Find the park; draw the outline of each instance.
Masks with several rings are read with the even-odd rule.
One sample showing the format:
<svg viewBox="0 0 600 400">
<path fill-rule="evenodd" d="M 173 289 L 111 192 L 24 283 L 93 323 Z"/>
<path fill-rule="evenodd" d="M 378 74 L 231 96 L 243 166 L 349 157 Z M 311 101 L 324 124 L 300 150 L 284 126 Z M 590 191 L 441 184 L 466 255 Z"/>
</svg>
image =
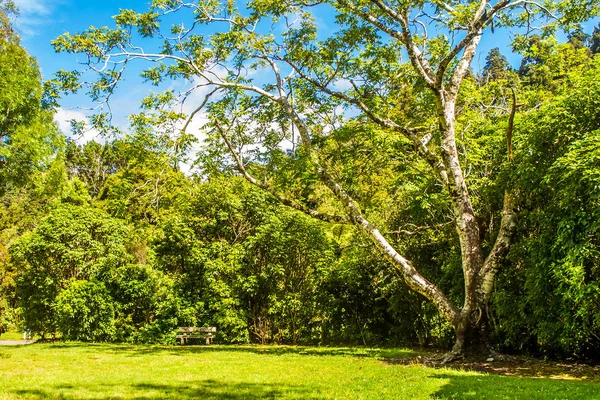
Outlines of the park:
<svg viewBox="0 0 600 400">
<path fill-rule="evenodd" d="M 373 398 L 487 398 L 592 399 L 600 393 L 600 6 L 596 0 L 141 0 L 93 2 L 81 0 L 0 0 L 0 399 L 201 398 Z"/>
</svg>

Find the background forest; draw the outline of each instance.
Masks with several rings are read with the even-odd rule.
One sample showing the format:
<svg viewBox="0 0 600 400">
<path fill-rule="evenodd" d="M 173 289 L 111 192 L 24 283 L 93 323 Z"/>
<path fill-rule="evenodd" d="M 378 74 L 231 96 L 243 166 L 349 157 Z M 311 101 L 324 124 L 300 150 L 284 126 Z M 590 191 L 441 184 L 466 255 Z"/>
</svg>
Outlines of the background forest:
<svg viewBox="0 0 600 400">
<path fill-rule="evenodd" d="M 172 344 L 178 326 L 217 326 L 219 343 L 410 345 L 451 346 L 453 331 L 430 302 L 408 288 L 370 241 L 351 226 L 319 221 L 281 204 L 276 198 L 243 180 L 225 156 L 224 144 L 209 136 L 197 154 L 186 151 L 190 146 L 165 139 L 148 114 L 133 116 L 128 134 L 80 144 L 58 130 L 53 120 L 56 104 L 51 84 L 43 84 L 37 63 L 24 49 L 10 23 L 11 3 L 0 2 L 0 238 L 0 330 L 27 328 L 44 338 L 55 336 L 77 340 Z M 481 235 L 491 238 L 497 231 L 506 183 L 522 194 L 516 239 L 505 262 L 514 266 L 499 273 L 489 317 L 492 341 L 499 350 L 557 357 L 600 358 L 600 55 L 600 27 L 591 32 L 572 30 L 565 44 L 550 36 L 531 36 L 513 45 L 522 58 L 520 66 L 512 67 L 498 48 L 488 53 L 484 69 L 468 73 L 459 96 L 459 145 L 465 174 L 479 213 Z M 379 127 L 352 118 L 318 143 L 345 184 L 397 248 L 424 267 L 421 273 L 439 286 L 456 305 L 464 300 L 460 253 L 448 199 L 435 180 L 422 173 L 424 161 L 405 162 L 415 157 L 411 145 L 382 134 Z M 302 184 L 305 171 L 294 169 L 287 159 L 296 157 L 294 148 L 269 153 L 269 157 L 251 166 L 258 175 L 265 169 L 307 202 L 319 202 L 312 194 L 321 187 Z M 514 158 L 507 160 L 506 134 L 513 89 L 519 101 L 513 132 Z M 182 173 L 181 165 L 193 162 L 193 173 Z"/>
</svg>

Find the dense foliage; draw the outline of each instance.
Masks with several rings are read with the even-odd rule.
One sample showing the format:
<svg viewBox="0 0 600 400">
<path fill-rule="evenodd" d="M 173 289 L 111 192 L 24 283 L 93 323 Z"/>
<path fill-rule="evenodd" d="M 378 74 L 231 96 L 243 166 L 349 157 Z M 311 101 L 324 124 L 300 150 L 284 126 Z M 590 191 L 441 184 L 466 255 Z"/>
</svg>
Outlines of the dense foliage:
<svg viewBox="0 0 600 400">
<path fill-rule="evenodd" d="M 186 175 L 178 168 L 188 157 L 192 135 L 170 138 L 167 124 L 182 117 L 160 107 L 173 101 L 171 97 L 145 99 L 145 111 L 133 117 L 131 133 L 111 141 L 80 144 L 61 136 L 51 121 L 56 92 L 49 84 L 49 99 L 43 100 L 38 66 L 6 24 L 0 50 L 0 329 L 28 328 L 38 334 L 87 341 L 172 342 L 178 326 L 217 326 L 220 343 L 412 344 L 449 346 L 454 332 L 430 302 L 401 283 L 402 278 L 366 237 L 351 226 L 315 220 L 234 174 L 223 141 L 209 135 L 198 155 L 196 173 Z M 589 36 L 579 31 L 561 45 L 550 35 L 515 40 L 514 49 L 524 57 L 518 69 L 511 66 L 498 48 L 487 54 L 485 69 L 468 73 L 459 96 L 457 124 L 461 160 L 472 195 L 483 244 L 487 251 L 498 233 L 504 190 L 508 184 L 520 198 L 516 240 L 504 262 L 513 266 L 500 272 L 488 315 L 493 343 L 506 352 L 526 351 L 553 356 L 600 357 L 600 68 L 598 28 Z M 404 138 L 386 134 L 381 127 L 360 118 L 350 119 L 314 138 L 328 165 L 373 221 L 377 222 L 393 245 L 422 267 L 421 273 L 440 288 L 454 305 L 464 301 L 460 246 L 453 227 L 450 200 L 435 179 L 423 173 L 428 164 L 416 158 L 413 145 Z M 280 149 L 270 125 L 282 119 L 273 108 L 240 94 L 238 101 L 258 110 L 256 124 L 265 143 L 246 168 L 257 176 L 270 176 L 275 186 L 326 212 L 333 202 L 308 166 L 309 155 L 299 148 Z M 417 80 L 404 65 L 393 65 L 395 73 L 403 72 L 408 86 L 390 89 L 389 96 L 413 107 L 401 117 L 419 124 L 434 100 L 411 86 Z M 512 140 L 505 138 L 514 93 L 518 101 Z M 227 102 L 220 102 L 211 112 L 227 116 Z M 374 73 L 373 65 L 361 67 L 366 78 Z M 253 145 L 239 136 L 232 146 Z M 319 96 L 306 86 L 304 96 Z M 319 57 L 326 57 L 331 49 L 322 48 Z M 323 101 L 323 108 L 339 106 Z"/>
</svg>

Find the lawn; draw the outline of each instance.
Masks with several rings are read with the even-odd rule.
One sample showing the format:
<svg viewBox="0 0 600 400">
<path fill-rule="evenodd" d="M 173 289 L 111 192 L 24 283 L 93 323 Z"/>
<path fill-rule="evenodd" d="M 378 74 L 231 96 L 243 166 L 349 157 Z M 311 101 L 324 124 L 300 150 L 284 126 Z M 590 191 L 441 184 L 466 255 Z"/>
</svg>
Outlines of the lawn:
<svg viewBox="0 0 600 400">
<path fill-rule="evenodd" d="M 9 332 L 5 332 L 0 335 L 0 341 L 5 340 L 22 340 L 23 338 L 23 332 L 11 331 Z"/>
<path fill-rule="evenodd" d="M 268 346 L 139 346 L 69 343 L 47 344 L 10 347 L 0 347 L 0 399 L 234 399 L 429 399 L 600 399 L 600 383 L 591 379 L 570 380 L 491 375 L 452 369 L 438 369 L 415 365 L 394 364 L 391 360 L 411 355 L 411 350 L 386 350 L 351 348 L 323 348 Z"/>
</svg>

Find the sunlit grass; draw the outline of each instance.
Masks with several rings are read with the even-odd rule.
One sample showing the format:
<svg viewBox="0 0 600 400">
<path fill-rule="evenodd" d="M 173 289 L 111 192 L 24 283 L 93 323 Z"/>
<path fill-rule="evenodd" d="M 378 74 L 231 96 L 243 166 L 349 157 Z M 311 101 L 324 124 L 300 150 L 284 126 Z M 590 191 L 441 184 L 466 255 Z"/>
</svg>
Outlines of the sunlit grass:
<svg viewBox="0 0 600 400">
<path fill-rule="evenodd" d="M 0 341 L 5 340 L 12 340 L 10 341 L 17 340 L 22 340 L 23 338 L 23 332 L 13 331 L 8 331 L 10 332 L 5 332 L 0 335 Z"/>
<path fill-rule="evenodd" d="M 600 384 L 588 382 L 484 375 L 473 372 L 428 368 L 418 365 L 396 365 L 389 363 L 389 359 L 410 356 L 411 350 L 393 350 L 267 346 L 136 346 L 99 344 L 59 343 L 0 348 L 0 399 L 129 399 L 192 399 L 256 399 L 271 398 L 294 399 L 424 399 L 432 398 L 515 399 L 598 399 Z"/>
</svg>

